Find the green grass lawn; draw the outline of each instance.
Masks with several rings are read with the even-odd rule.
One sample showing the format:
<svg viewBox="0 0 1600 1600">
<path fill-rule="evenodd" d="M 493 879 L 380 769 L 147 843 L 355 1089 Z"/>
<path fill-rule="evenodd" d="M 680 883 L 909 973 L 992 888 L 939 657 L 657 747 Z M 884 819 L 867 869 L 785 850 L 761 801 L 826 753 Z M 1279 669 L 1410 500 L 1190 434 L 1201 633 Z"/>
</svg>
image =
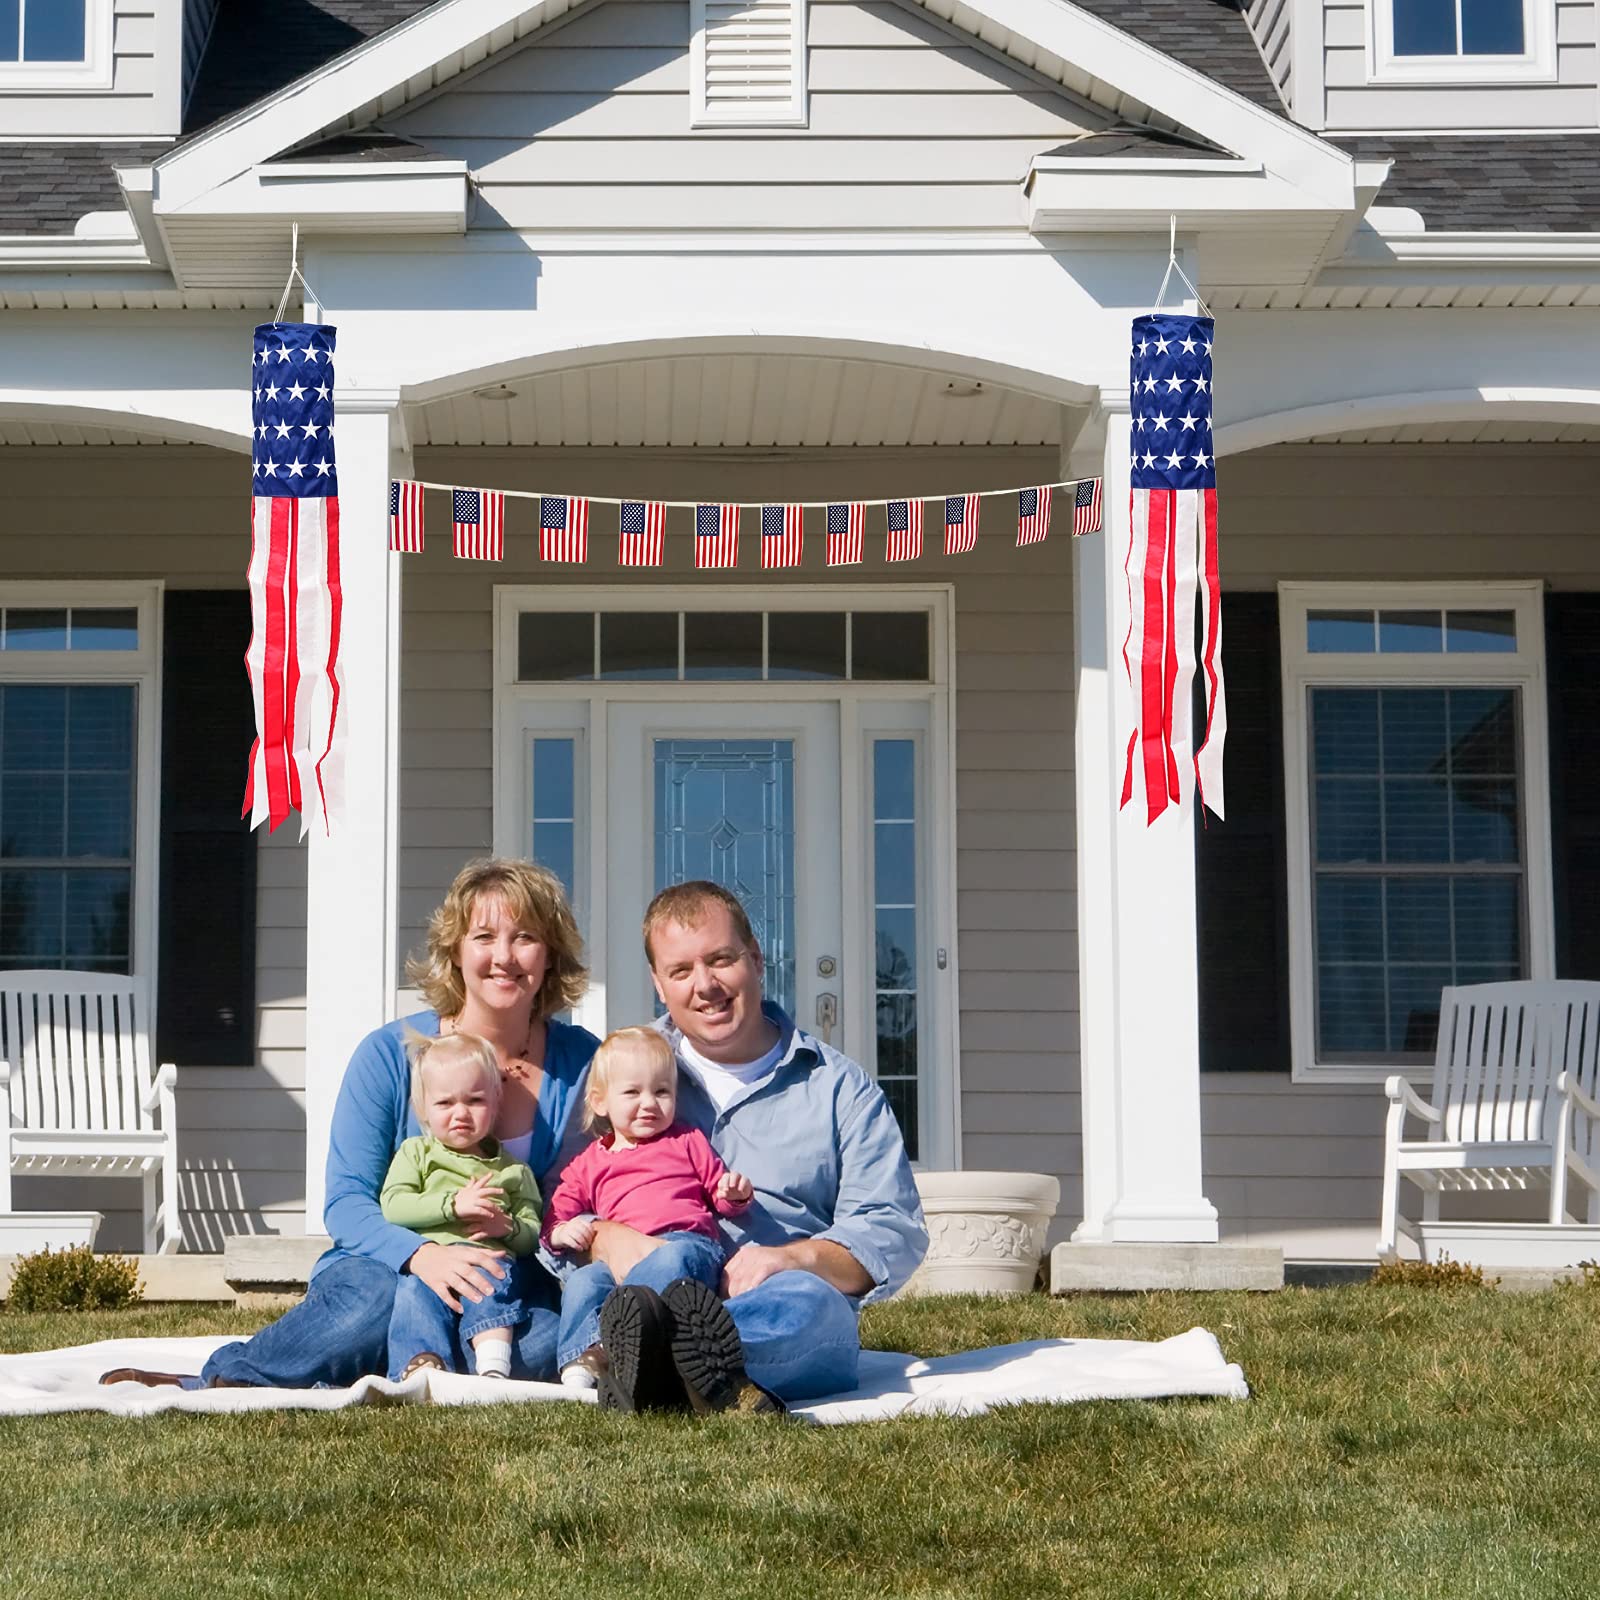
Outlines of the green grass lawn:
<svg viewBox="0 0 1600 1600">
<path fill-rule="evenodd" d="M 933 1355 L 1026 1337 L 1161 1337 L 1204 1323 L 1247 1372 L 1255 1398 L 1025 1407 L 964 1422 L 934 1418 L 821 1430 L 736 1419 L 623 1418 L 566 1406 L 377 1410 L 126 1421 L 95 1415 L 0 1420 L 0 1572 L 6 1597 L 324 1595 L 740 1597 L 955 1595 L 1497 1597 L 1590 1595 L 1600 1583 L 1595 1477 L 1600 1448 L 1600 1293 L 1576 1288 L 1529 1296 L 1360 1287 L 1275 1294 L 911 1302 L 869 1311 L 866 1343 Z M 126 1335 L 248 1331 L 257 1321 L 233 1311 L 180 1307 L 81 1317 L 0 1315 L 0 1350 L 17 1351 Z"/>
</svg>

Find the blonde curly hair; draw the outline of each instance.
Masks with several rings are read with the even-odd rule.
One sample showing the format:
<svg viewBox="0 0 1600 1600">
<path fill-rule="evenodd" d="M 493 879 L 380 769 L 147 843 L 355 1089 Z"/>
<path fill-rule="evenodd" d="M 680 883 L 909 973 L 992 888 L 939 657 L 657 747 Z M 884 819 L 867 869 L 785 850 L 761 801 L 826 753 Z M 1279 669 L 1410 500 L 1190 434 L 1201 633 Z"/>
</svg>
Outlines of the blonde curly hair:
<svg viewBox="0 0 1600 1600">
<path fill-rule="evenodd" d="M 460 871 L 430 919 L 424 956 L 407 961 L 407 974 L 439 1017 L 457 1017 L 465 1002 L 465 990 L 457 955 L 480 899 L 498 899 L 521 927 L 535 934 L 547 949 L 547 970 L 535 1003 L 533 1016 L 543 1019 L 575 1005 L 586 991 L 589 976 L 576 923 L 559 879 L 547 869 L 530 861 L 505 858 L 474 859 Z"/>
</svg>

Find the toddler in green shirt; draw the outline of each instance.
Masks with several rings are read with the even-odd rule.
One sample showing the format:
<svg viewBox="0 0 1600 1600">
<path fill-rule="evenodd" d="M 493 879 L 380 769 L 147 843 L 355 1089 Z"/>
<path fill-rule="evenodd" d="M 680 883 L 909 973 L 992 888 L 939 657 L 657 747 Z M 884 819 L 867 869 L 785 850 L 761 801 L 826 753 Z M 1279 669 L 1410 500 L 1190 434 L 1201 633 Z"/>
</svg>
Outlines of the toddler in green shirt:
<svg viewBox="0 0 1600 1600">
<path fill-rule="evenodd" d="M 412 1229 L 428 1241 L 448 1245 L 475 1242 L 484 1222 L 502 1211 L 513 1223 L 512 1233 L 491 1243 L 519 1257 L 535 1250 L 540 1231 L 540 1198 L 531 1170 L 508 1157 L 490 1133 L 499 1107 L 502 1080 L 493 1048 L 479 1036 L 457 1033 L 434 1038 L 418 1036 L 409 1041 L 412 1106 L 426 1134 L 406 1139 L 395 1154 L 381 1189 L 380 1206 L 387 1221 Z M 457 1350 L 468 1352 L 478 1375 L 509 1377 L 513 1328 L 526 1315 L 515 1272 L 508 1261 L 506 1274 L 480 1302 L 464 1302 L 459 1317 L 421 1280 L 402 1273 L 390 1326 L 389 1377 L 403 1380 L 421 1367 L 454 1368 Z"/>
</svg>

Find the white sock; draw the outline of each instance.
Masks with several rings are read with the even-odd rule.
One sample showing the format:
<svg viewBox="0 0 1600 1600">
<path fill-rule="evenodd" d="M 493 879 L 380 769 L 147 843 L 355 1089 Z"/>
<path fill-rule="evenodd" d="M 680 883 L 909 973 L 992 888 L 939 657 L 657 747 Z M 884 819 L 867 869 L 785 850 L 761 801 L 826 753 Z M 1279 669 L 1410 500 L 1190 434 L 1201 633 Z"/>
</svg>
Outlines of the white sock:
<svg viewBox="0 0 1600 1600">
<path fill-rule="evenodd" d="M 474 1347 L 476 1372 L 479 1376 L 503 1378 L 509 1378 L 511 1350 L 510 1341 L 487 1341 Z"/>
<path fill-rule="evenodd" d="M 579 1389 L 589 1389 L 597 1387 L 597 1380 L 595 1374 L 580 1363 L 575 1362 L 563 1368 L 560 1374 L 560 1381 L 563 1386 Z"/>
</svg>

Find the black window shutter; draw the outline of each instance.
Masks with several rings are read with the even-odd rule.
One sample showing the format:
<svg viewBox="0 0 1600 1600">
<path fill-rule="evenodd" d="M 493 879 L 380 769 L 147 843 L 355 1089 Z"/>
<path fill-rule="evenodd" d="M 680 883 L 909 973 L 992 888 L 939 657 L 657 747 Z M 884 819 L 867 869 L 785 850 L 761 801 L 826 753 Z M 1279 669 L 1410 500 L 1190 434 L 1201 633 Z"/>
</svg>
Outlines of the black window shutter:
<svg viewBox="0 0 1600 1600">
<path fill-rule="evenodd" d="M 1548 594 L 1545 607 L 1550 759 L 1551 817 L 1557 976 L 1573 978 L 1600 979 L 1600 797 L 1593 779 L 1600 755 L 1600 594 Z"/>
<path fill-rule="evenodd" d="M 1291 1062 L 1287 936 L 1287 880 L 1278 604 L 1276 593 L 1225 593 L 1222 600 L 1222 644 L 1226 675 L 1228 729 L 1225 748 L 1227 821 L 1204 813 L 1196 828 L 1200 1064 L 1203 1071 L 1289 1071 Z"/>
<path fill-rule="evenodd" d="M 248 1065 L 255 1060 L 256 839 L 240 815 L 247 759 L 254 731 L 252 702 L 243 662 L 252 629 L 247 591 L 168 591 L 164 612 L 157 1060 L 197 1066 Z"/>
</svg>

